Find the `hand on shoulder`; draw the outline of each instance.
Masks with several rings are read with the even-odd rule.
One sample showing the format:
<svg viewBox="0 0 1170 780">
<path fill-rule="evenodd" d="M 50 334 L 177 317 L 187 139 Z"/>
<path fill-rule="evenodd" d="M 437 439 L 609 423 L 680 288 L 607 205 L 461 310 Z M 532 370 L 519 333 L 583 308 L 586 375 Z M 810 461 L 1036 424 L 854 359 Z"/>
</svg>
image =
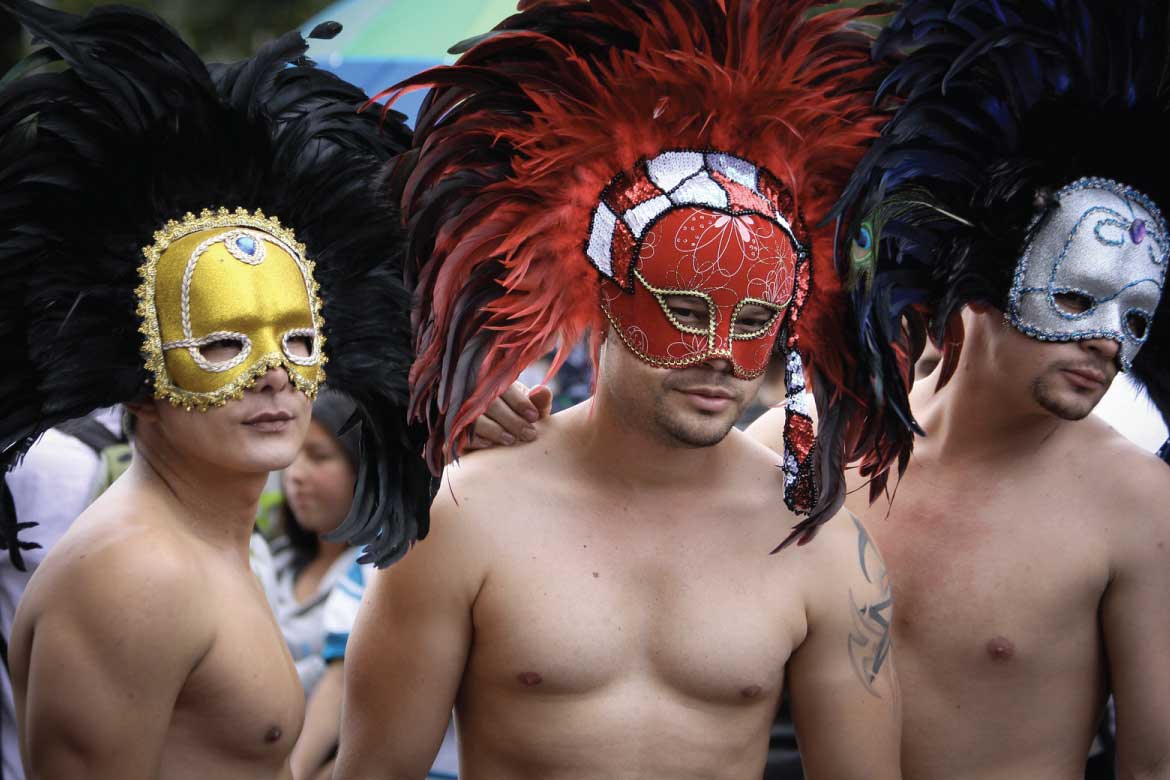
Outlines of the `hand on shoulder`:
<svg viewBox="0 0 1170 780">
<path fill-rule="evenodd" d="M 471 440 L 464 452 L 535 441 L 540 433 L 534 424 L 550 416 L 552 407 L 552 394 L 550 389 L 543 385 L 531 389 L 517 380 L 501 396 L 492 401 L 485 413 L 475 420 L 471 428 L 472 434 Z"/>
</svg>

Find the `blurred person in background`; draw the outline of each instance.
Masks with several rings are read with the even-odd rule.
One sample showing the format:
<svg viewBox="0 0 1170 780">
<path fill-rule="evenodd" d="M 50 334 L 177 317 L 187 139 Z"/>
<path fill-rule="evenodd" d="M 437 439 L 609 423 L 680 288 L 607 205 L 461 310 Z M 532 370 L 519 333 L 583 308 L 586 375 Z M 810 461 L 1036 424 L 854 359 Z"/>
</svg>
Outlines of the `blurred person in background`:
<svg viewBox="0 0 1170 780">
<path fill-rule="evenodd" d="M 129 465 L 130 450 L 122 430 L 122 408 L 115 406 L 60 425 L 48 431 L 31 447 L 17 467 L 0 477 L 0 490 L 9 491 L 17 522 L 36 524 L 25 532 L 25 540 L 38 546 L 22 551 L 23 569 L 17 567 L 9 556 L 0 557 L 0 654 L 4 661 L 4 668 L 0 670 L 0 780 L 21 780 L 24 776 L 17 736 L 17 725 L 7 664 L 7 644 L 17 607 L 31 577 L 45 556 L 78 517 Z"/>
<path fill-rule="evenodd" d="M 352 503 L 359 459 L 358 431 L 355 427 L 338 436 L 356 409 L 351 401 L 325 388 L 314 402 L 306 439 L 293 462 L 284 470 L 281 479 L 284 498 L 281 515 L 283 533 L 271 545 L 272 574 L 270 579 L 261 574 L 261 580 L 271 582 L 269 598 L 307 694 L 312 691 L 324 670 L 321 652 L 325 642 L 324 607 L 330 592 L 359 556 L 359 549 L 342 540 L 330 538 L 349 513 Z"/>
<path fill-rule="evenodd" d="M 335 585 L 324 605 L 322 621 L 325 632 L 325 642 L 320 654 L 325 670 L 319 682 L 308 698 L 303 729 L 289 760 L 295 780 L 330 780 L 339 742 L 343 697 L 344 661 L 349 640 L 373 567 L 355 562 Z M 436 757 L 426 776 L 427 780 L 455 780 L 458 776 L 458 748 L 453 719 L 448 725 Z"/>
</svg>

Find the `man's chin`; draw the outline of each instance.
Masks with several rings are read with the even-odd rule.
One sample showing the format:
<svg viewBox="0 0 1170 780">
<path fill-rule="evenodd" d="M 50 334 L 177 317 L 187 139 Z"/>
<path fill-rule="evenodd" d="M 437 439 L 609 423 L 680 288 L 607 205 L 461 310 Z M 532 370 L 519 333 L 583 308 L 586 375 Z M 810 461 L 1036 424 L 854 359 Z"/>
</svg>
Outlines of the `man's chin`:
<svg viewBox="0 0 1170 780">
<path fill-rule="evenodd" d="M 1080 396 L 1069 398 L 1060 398 L 1049 396 L 1041 396 L 1036 399 L 1042 407 L 1055 416 L 1066 421 L 1079 421 L 1089 416 L 1100 401 L 1100 396 L 1091 399 Z"/>
<path fill-rule="evenodd" d="M 671 440 L 683 447 L 700 448 L 713 446 L 724 440 L 734 425 L 736 415 L 730 414 L 711 416 L 689 413 L 672 415 L 668 418 L 659 420 L 659 426 Z"/>
<path fill-rule="evenodd" d="M 261 442 L 249 442 L 245 443 L 228 456 L 237 469 L 256 473 L 277 471 L 288 467 L 295 459 L 299 449 L 299 444 L 292 441 L 269 440 Z"/>
</svg>

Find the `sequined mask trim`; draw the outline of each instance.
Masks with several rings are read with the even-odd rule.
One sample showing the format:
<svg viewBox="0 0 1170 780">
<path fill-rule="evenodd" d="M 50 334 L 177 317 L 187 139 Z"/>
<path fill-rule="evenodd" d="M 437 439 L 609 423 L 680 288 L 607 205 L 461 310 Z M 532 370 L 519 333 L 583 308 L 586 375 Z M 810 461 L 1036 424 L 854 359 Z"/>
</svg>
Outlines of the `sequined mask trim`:
<svg viewBox="0 0 1170 780">
<path fill-rule="evenodd" d="M 1164 287 L 1170 243 L 1166 223 L 1156 205 L 1145 195 L 1124 184 L 1101 178 L 1082 178 L 1056 192 L 1059 206 L 1038 217 L 1032 228 L 1035 233 L 1017 265 L 1005 317 L 1011 325 L 1032 338 L 1049 341 L 1111 339 L 1119 343 L 1118 362 L 1122 371 L 1129 370 L 1139 350 L 1148 337 Z M 1061 305 L 1060 300 L 1071 296 L 1081 303 L 1079 311 Z"/>
</svg>

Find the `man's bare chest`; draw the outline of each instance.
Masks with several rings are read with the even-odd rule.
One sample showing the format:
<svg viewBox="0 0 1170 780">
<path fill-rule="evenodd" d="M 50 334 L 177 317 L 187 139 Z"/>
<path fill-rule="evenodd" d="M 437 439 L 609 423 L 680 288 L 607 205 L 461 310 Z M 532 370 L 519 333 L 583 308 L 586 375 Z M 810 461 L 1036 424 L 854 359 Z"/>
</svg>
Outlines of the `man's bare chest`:
<svg viewBox="0 0 1170 780">
<path fill-rule="evenodd" d="M 765 544 L 736 551 L 696 549 L 694 541 L 666 535 L 656 544 L 627 543 L 597 535 L 567 533 L 529 540 L 492 569 L 474 607 L 475 637 L 469 669 L 472 678 L 493 685 L 533 689 L 533 693 L 589 693 L 625 685 L 651 685 L 706 702 L 742 702 L 779 694 L 786 659 L 803 638 L 805 627 L 800 588 L 786 578 L 783 559 L 769 555 Z"/>
<path fill-rule="evenodd" d="M 217 753 L 247 762 L 283 764 L 300 732 L 304 713 L 304 692 L 282 636 L 265 601 L 250 589 L 222 595 L 215 642 L 188 680 L 175 707 L 175 732 Z"/>
<path fill-rule="evenodd" d="M 938 669 L 951 665 L 956 672 L 992 671 L 1084 662 L 1085 647 L 1095 647 L 1098 606 L 1108 580 L 1108 555 L 1097 531 L 1100 525 L 1092 502 L 1077 499 L 1043 483 L 991 485 L 973 490 L 912 482 L 913 471 L 900 488 L 892 511 L 886 516 L 886 507 L 879 504 L 866 511 L 868 524 L 886 559 L 896 606 L 894 637 L 901 656 L 929 658 Z"/>
</svg>

